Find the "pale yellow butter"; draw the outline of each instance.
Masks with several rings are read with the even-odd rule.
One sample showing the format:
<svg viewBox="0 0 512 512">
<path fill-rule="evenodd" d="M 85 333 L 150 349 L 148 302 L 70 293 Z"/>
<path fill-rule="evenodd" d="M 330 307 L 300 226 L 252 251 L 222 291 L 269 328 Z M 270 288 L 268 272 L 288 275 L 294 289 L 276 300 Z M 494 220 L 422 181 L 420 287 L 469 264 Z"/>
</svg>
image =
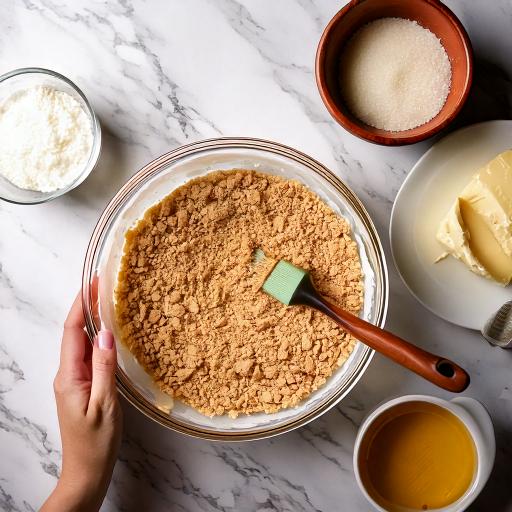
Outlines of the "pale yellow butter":
<svg viewBox="0 0 512 512">
<path fill-rule="evenodd" d="M 489 278 L 489 273 L 477 259 L 471 250 L 468 242 L 469 236 L 464 222 L 461 215 L 460 209 L 459 198 L 457 198 L 455 203 L 440 224 L 438 229 L 437 236 L 438 241 L 445 247 L 446 251 L 442 256 L 446 256 L 451 255 L 464 263 L 472 272 Z M 438 261 L 444 258 L 440 257 Z"/>
<path fill-rule="evenodd" d="M 512 256 L 512 149 L 500 154 L 479 171 L 461 193 L 459 197 L 469 202 L 474 210 L 480 215 L 506 254 Z"/>
<path fill-rule="evenodd" d="M 463 262 L 474 273 L 491 278 L 504 285 L 508 284 L 512 279 L 512 151 L 510 150 L 499 155 L 479 171 L 459 195 L 451 209 L 440 223 L 437 234 L 437 239 L 445 248 L 449 254 Z"/>
</svg>

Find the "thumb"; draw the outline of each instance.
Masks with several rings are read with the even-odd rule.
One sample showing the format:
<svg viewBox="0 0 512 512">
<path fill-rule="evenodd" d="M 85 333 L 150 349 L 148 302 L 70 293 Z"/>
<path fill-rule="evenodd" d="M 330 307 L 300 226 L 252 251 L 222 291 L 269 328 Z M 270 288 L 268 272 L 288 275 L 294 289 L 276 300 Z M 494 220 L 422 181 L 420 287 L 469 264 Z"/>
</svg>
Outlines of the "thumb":
<svg viewBox="0 0 512 512">
<path fill-rule="evenodd" d="M 116 367 L 116 352 L 113 334 L 107 330 L 100 330 L 94 344 L 92 358 L 92 373 L 91 396 L 90 401 L 100 407 L 106 403 L 110 403 L 115 400 L 117 395 L 115 375 Z"/>
</svg>

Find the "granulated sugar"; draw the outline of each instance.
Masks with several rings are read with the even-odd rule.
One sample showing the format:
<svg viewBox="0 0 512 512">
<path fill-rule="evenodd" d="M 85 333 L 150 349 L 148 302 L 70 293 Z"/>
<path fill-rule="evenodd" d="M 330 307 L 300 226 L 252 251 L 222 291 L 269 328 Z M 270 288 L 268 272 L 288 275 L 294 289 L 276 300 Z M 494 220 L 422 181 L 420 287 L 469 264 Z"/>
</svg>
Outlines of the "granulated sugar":
<svg viewBox="0 0 512 512">
<path fill-rule="evenodd" d="M 382 18 L 368 24 L 362 28 L 351 38 L 342 54 L 340 73 L 341 92 L 347 107 L 356 117 L 370 126 L 390 131 L 402 131 L 422 125 L 437 115 L 444 105 L 450 89 L 451 81 L 451 66 L 448 56 L 439 39 L 431 32 L 414 21 L 398 18 Z"/>
</svg>

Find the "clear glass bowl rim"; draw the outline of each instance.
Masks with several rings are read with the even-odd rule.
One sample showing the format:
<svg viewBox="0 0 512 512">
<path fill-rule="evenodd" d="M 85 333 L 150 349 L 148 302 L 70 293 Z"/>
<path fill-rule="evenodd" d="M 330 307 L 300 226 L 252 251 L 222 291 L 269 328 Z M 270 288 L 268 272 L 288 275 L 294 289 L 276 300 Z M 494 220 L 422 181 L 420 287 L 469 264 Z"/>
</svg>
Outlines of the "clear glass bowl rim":
<svg viewBox="0 0 512 512">
<path fill-rule="evenodd" d="M 308 155 L 286 145 L 262 139 L 243 137 L 223 137 L 203 140 L 181 146 L 155 159 L 142 168 L 125 183 L 104 209 L 95 227 L 87 249 L 82 276 L 82 302 L 86 331 L 92 343 L 99 331 L 94 318 L 92 290 L 94 263 L 103 243 L 104 236 L 111 222 L 122 207 L 124 203 L 139 186 L 156 175 L 163 169 L 183 158 L 208 150 L 225 149 L 249 149 L 267 151 L 282 157 L 290 158 L 301 163 L 330 183 L 353 207 L 366 228 L 378 259 L 376 277 L 380 282 L 382 295 L 377 306 L 377 325 L 383 327 L 386 319 L 388 305 L 389 281 L 385 256 L 377 231 L 366 209 L 356 195 L 329 169 Z M 374 354 L 373 350 L 366 346 L 364 355 L 354 371 L 350 384 L 331 396 L 329 400 L 312 410 L 281 426 L 258 431 L 239 433 L 220 433 L 194 428 L 169 416 L 165 416 L 155 407 L 148 403 L 132 385 L 122 369 L 118 368 L 116 375 L 118 390 L 124 398 L 145 415 L 166 428 L 198 438 L 219 441 L 246 441 L 267 438 L 296 429 L 319 417 L 333 407 L 348 394 L 364 373 Z"/>
<path fill-rule="evenodd" d="M 49 69 L 37 67 L 24 67 L 15 69 L 0 75 L 0 84 L 14 77 L 26 74 L 39 74 L 48 75 L 62 81 L 72 88 L 80 96 L 87 108 L 87 112 L 91 120 L 93 139 L 93 145 L 89 159 L 82 173 L 70 184 L 66 187 L 57 190 L 42 199 L 26 201 L 17 201 L 0 195 L 0 199 L 13 204 L 25 205 L 40 204 L 48 202 L 59 197 L 80 185 L 89 175 L 97 164 L 100 155 L 102 142 L 101 127 L 97 116 L 93 109 L 91 104 L 83 92 L 75 83 L 65 76 L 55 71 Z"/>
</svg>

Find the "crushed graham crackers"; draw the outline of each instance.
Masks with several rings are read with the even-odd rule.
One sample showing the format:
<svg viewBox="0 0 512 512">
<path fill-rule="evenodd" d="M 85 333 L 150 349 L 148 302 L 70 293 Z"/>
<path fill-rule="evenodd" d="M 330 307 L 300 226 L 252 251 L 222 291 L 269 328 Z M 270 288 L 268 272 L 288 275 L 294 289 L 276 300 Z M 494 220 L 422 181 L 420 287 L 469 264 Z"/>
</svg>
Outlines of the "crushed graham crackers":
<svg viewBox="0 0 512 512">
<path fill-rule="evenodd" d="M 331 374 L 348 358 L 355 344 L 355 339 L 322 313 L 303 306 L 285 306 L 261 291 L 261 274 L 252 261 L 254 250 L 259 247 L 273 259 L 284 259 L 311 272 L 314 282 L 322 294 L 351 312 L 358 313 L 363 303 L 362 272 L 356 243 L 351 239 L 349 222 L 336 214 L 310 190 L 298 182 L 249 170 L 217 171 L 190 181 L 146 211 L 142 220 L 126 233 L 125 246 L 116 291 L 116 317 L 122 340 L 163 391 L 209 416 L 228 414 L 232 417 L 263 411 L 269 413 L 294 406 L 325 383 Z"/>
</svg>

